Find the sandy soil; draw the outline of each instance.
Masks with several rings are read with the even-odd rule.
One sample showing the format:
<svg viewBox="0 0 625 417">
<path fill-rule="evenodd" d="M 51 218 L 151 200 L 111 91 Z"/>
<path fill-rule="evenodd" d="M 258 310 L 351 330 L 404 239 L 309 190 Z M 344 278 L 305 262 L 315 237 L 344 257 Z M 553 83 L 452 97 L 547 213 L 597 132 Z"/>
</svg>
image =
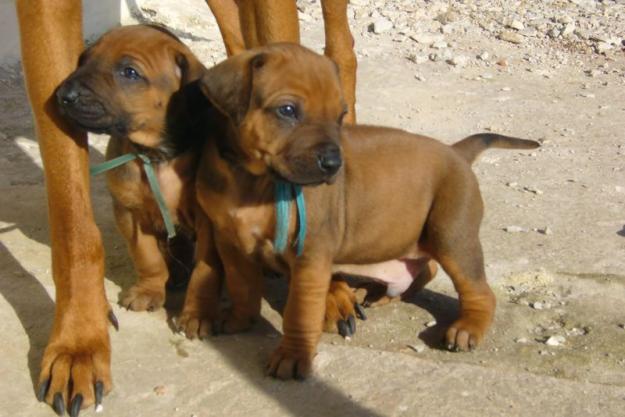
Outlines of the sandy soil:
<svg viewBox="0 0 625 417">
<path fill-rule="evenodd" d="M 457 298 L 449 280 L 443 273 L 409 303 L 394 303 L 369 311 L 369 320 L 358 323 L 358 334 L 349 342 L 336 335 L 323 335 L 317 378 L 304 384 L 283 384 L 262 378 L 261 365 L 277 341 L 280 317 L 266 305 L 263 312 L 267 321 L 249 334 L 193 343 L 170 331 L 169 320 L 180 304 L 180 293 L 168 299 L 169 312 L 135 314 L 115 308 L 123 329 L 113 336 L 113 370 L 117 388 L 107 401 L 107 415 L 417 415 L 591 415 L 625 415 L 625 89 L 625 60 L 620 37 L 625 31 L 623 2 L 547 1 L 533 11 L 531 2 L 513 2 L 527 12 L 518 14 L 498 1 L 449 2 L 393 2 L 358 0 L 349 8 L 359 58 L 357 111 L 360 122 L 398 127 L 436 137 L 448 144 L 482 130 L 541 140 L 542 147 L 535 152 L 489 151 L 474 165 L 487 209 L 481 232 L 489 278 L 498 298 L 496 321 L 483 346 L 473 353 L 448 353 L 438 344 L 443 327 L 457 314 Z M 0 362 L 0 416 L 52 415 L 50 410 L 35 401 L 32 386 L 52 320 L 53 296 L 43 177 L 29 110 L 18 69 L 4 68 L 0 75 L 0 331 L 5 335 Z M 179 8 L 166 8 L 162 0 L 139 1 L 136 17 L 170 25 L 208 65 L 224 57 L 216 25 L 203 1 L 181 0 Z M 114 228 L 109 199 L 101 178 L 93 183 L 96 217 L 105 241 L 107 257 L 106 289 L 113 304 L 120 290 L 132 284 L 134 275 L 122 241 Z M 301 2 L 303 43 L 321 52 L 324 38 L 318 2 Z M 586 32 L 603 28 L 603 40 L 573 34 L 552 37 L 548 32 L 568 25 L 565 15 Z M 286 296 L 283 281 L 268 279 L 268 298 L 279 301 Z M 92 161 L 101 161 L 106 137 L 92 138 Z M 378 34 L 370 31 L 371 22 L 382 28 L 381 18 L 396 24 Z M 519 44 L 499 39 L 506 30 L 522 38 Z M 441 37 L 446 46 L 430 47 L 441 39 L 414 41 L 424 35 Z M 547 20 L 533 26 L 531 12 Z"/>
</svg>

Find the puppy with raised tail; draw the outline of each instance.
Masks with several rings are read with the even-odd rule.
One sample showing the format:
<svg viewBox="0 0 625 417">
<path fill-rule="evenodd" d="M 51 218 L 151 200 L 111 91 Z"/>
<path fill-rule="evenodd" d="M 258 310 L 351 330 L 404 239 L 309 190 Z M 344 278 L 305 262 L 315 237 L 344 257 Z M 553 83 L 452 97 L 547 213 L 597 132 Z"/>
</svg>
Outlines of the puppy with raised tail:
<svg viewBox="0 0 625 417">
<path fill-rule="evenodd" d="M 323 326 L 326 298 L 333 271 L 356 273 L 390 283 L 392 295 L 408 288 L 413 279 L 430 279 L 435 271 L 434 260 L 449 274 L 460 297 L 460 316 L 446 331 L 446 345 L 453 350 L 470 350 L 482 340 L 494 317 L 495 297 L 486 281 L 479 229 L 484 210 L 477 182 L 470 165 L 480 152 L 491 147 L 529 149 L 539 146 L 537 142 L 490 134 L 475 135 L 449 146 L 430 138 L 391 128 L 367 126 L 341 126 L 346 111 L 336 67 L 330 60 L 298 45 L 277 44 L 241 53 L 210 69 L 202 79 L 202 91 L 221 113 L 204 148 L 197 175 L 198 203 L 214 225 L 214 236 L 233 304 L 223 326 L 230 332 L 246 329 L 260 311 L 262 269 L 273 268 L 290 276 L 289 294 L 283 316 L 283 338 L 268 364 L 268 373 L 282 379 L 299 378 L 309 375 Z M 306 213 L 306 233 L 302 255 L 298 255 L 295 244 L 302 226 L 295 203 L 290 205 L 289 244 L 282 254 L 273 245 L 276 232 L 275 181 L 302 186 Z"/>
</svg>

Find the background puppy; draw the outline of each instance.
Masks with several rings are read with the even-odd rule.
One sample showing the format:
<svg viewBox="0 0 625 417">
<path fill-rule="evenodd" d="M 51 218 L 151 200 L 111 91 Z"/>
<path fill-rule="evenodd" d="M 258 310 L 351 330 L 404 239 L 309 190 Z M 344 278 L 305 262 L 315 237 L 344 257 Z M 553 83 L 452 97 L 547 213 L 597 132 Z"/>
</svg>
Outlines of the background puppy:
<svg viewBox="0 0 625 417">
<path fill-rule="evenodd" d="M 342 99 L 336 67 L 327 59 L 299 46 L 280 44 L 257 49 L 232 58 L 209 70 L 202 80 L 202 88 L 207 97 L 224 115 L 205 147 L 197 178 L 198 201 L 214 224 L 218 250 L 223 262 L 233 307 L 226 324 L 231 332 L 245 328 L 260 309 L 260 284 L 264 265 L 290 274 L 289 294 L 283 317 L 284 336 L 268 365 L 269 373 L 283 379 L 304 377 L 309 374 L 322 328 L 326 296 L 333 270 L 353 270 L 386 282 L 394 282 L 394 292 L 401 293 L 409 286 L 413 278 L 432 269 L 425 266 L 436 260 L 452 278 L 460 299 L 460 317 L 447 330 L 446 343 L 450 349 L 466 350 L 475 347 L 483 337 L 493 318 L 495 298 L 486 281 L 479 235 L 483 207 L 476 178 L 469 165 L 479 152 L 491 146 L 529 148 L 539 146 L 536 142 L 493 135 L 477 135 L 450 147 L 432 139 L 395 129 L 365 126 L 340 127 L 347 108 Z M 308 230 L 303 254 L 298 257 L 291 245 L 283 255 L 276 254 L 272 243 L 275 228 L 274 185 L 276 179 L 304 186 Z M 293 243 L 298 227 L 293 206 L 288 236 Z"/>
<path fill-rule="evenodd" d="M 164 303 L 165 285 L 169 277 L 186 280 L 192 267 L 194 230 L 197 219 L 194 192 L 194 179 L 199 147 L 205 134 L 207 105 L 195 82 L 206 70 L 188 48 L 167 30 L 156 26 L 138 25 L 118 28 L 109 32 L 81 55 L 78 68 L 62 83 L 57 92 L 58 103 L 66 116 L 75 124 L 86 130 L 111 135 L 106 155 L 107 160 L 128 153 L 141 153 L 149 157 L 154 168 L 168 209 L 178 230 L 177 238 L 167 241 L 163 219 L 148 183 L 141 161 L 137 159 L 107 172 L 107 184 L 112 195 L 116 223 L 126 242 L 139 278 L 137 283 L 122 295 L 120 302 L 125 307 L 136 311 L 157 309 Z"/>
</svg>

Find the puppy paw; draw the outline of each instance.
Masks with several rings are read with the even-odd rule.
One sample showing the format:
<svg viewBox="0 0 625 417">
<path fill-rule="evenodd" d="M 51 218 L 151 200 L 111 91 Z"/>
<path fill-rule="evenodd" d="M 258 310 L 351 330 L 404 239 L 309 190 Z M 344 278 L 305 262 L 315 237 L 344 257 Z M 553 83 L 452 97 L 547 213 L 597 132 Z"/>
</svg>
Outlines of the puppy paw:
<svg viewBox="0 0 625 417">
<path fill-rule="evenodd" d="M 446 332 L 445 341 L 447 349 L 454 351 L 471 351 L 481 343 L 489 325 L 480 320 L 476 320 L 469 318 L 461 318 L 452 324 Z"/>
<path fill-rule="evenodd" d="M 354 291 L 343 281 L 332 281 L 330 287 L 326 300 L 326 310 L 324 324 L 324 331 L 330 333 L 334 333 L 338 332 L 343 337 L 350 337 L 354 335 L 356 331 L 356 317 L 366 321 L 366 315 L 361 305 L 357 303 Z"/>
<path fill-rule="evenodd" d="M 178 331 L 183 332 L 188 339 L 199 339 L 201 340 L 207 338 L 215 333 L 217 323 L 216 322 L 216 315 L 208 313 L 203 313 L 196 311 L 187 311 L 183 310 L 179 317 L 177 318 L 176 323 Z"/>
<path fill-rule="evenodd" d="M 142 287 L 138 285 L 135 285 L 123 293 L 120 298 L 120 305 L 130 310 L 137 311 L 153 311 L 162 307 L 165 300 L 165 293 L 164 289 L 156 290 Z"/>
<path fill-rule="evenodd" d="M 281 346 L 275 350 L 270 359 L 268 364 L 266 373 L 271 376 L 283 380 L 295 379 L 302 380 L 308 377 L 312 372 L 312 363 L 314 355 L 307 352 L 289 352 Z"/>
<path fill-rule="evenodd" d="M 222 317 L 219 321 L 216 329 L 215 329 L 217 333 L 230 334 L 238 333 L 248 331 L 252 326 L 254 322 L 253 318 L 248 316 L 240 317 L 234 315 L 230 310 L 223 311 Z"/>
</svg>

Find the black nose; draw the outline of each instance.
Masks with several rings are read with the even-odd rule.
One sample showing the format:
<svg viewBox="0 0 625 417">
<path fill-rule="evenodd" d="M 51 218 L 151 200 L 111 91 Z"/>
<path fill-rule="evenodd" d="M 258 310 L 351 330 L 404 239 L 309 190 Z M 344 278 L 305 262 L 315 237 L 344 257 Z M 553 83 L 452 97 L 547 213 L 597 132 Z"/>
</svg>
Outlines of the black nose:
<svg viewBox="0 0 625 417">
<path fill-rule="evenodd" d="M 336 173 L 340 168 L 342 164 L 341 152 L 339 147 L 333 144 L 332 145 L 328 145 L 319 151 L 317 155 L 318 165 L 322 172 L 332 175 Z"/>
<path fill-rule="evenodd" d="M 75 104 L 78 100 L 80 94 L 76 84 L 74 83 L 65 83 L 58 89 L 57 94 L 57 100 L 59 104 L 66 105 L 70 105 Z"/>
</svg>

